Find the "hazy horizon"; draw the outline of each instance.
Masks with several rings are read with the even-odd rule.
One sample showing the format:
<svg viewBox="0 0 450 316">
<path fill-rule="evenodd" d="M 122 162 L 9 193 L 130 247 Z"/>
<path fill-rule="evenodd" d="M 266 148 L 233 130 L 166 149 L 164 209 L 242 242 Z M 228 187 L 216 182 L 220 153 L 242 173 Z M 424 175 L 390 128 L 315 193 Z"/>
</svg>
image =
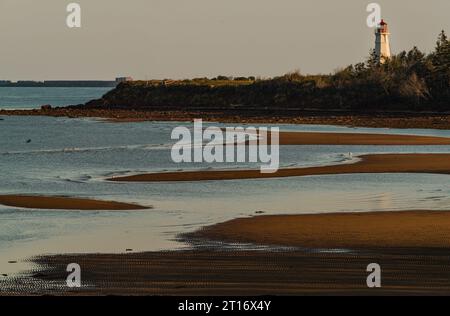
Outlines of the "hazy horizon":
<svg viewBox="0 0 450 316">
<path fill-rule="evenodd" d="M 373 30 L 366 26 L 366 5 L 375 1 L 381 5 L 383 18 L 390 24 L 392 49 L 395 53 L 417 46 L 426 53 L 433 49 L 439 32 L 443 29 L 450 33 L 450 0 L 433 0 L 429 2 L 400 0 L 395 2 L 386 0 L 372 1 L 348 0 L 342 3 L 319 0 L 283 0 L 279 1 L 261 0 L 183 0 L 134 0 L 127 2 L 116 0 L 39 0 L 0 0 L 0 42 L 3 50 L 0 56 L 0 80 L 112 80 L 118 76 L 131 76 L 137 79 L 149 79 L 207 77 L 221 75 L 270 77 L 298 69 L 303 73 L 328 73 L 337 68 L 363 61 L 374 46 Z M 82 8 L 82 28 L 70 30 L 66 25 L 66 6 L 71 2 L 78 2 Z"/>
</svg>

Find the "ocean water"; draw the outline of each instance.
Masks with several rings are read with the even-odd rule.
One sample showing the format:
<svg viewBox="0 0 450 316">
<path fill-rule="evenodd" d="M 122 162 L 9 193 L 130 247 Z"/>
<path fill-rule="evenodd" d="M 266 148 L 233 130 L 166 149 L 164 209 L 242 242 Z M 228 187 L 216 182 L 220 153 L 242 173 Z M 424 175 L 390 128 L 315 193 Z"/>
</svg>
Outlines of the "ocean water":
<svg viewBox="0 0 450 316">
<path fill-rule="evenodd" d="M 175 164 L 170 157 L 171 147 L 175 141 L 170 138 L 173 128 L 180 126 L 192 127 L 191 123 L 163 122 L 109 123 L 101 120 L 40 117 L 25 117 L 11 116 L 0 119 L 0 194 L 32 194 L 82 197 L 136 203 L 154 207 L 144 211 L 74 211 L 34 210 L 0 206 L 0 274 L 16 273 L 29 267 L 24 259 L 41 254 L 104 252 L 117 253 L 130 249 L 134 251 L 154 251 L 190 247 L 176 239 L 179 234 L 196 230 L 204 226 L 240 217 L 252 216 L 260 212 L 267 214 L 287 214 L 402 210 L 417 209 L 450 210 L 449 176 L 424 174 L 361 174 L 246 180 L 167 183 L 112 183 L 104 180 L 109 176 L 156 171 L 226 168 L 257 168 L 260 164 Z M 355 156 L 368 153 L 450 153 L 450 146 L 280 146 L 281 167 L 308 166 L 341 163 L 350 151 Z M 377 133 L 450 136 L 450 131 L 377 129 L 306 125 L 280 125 L 280 130 Z"/>
<path fill-rule="evenodd" d="M 68 87 L 0 87 L 0 109 L 28 109 L 39 108 L 43 105 L 49 104 L 55 106 L 75 105 L 85 103 L 90 100 L 99 98 L 112 89 L 113 88 L 83 87 L 76 88 Z"/>
</svg>

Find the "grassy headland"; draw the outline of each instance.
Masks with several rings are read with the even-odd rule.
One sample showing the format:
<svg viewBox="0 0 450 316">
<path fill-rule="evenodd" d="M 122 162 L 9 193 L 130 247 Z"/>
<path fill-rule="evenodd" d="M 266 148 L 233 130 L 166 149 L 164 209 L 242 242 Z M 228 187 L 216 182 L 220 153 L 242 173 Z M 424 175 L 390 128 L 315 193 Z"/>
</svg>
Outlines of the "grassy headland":
<svg viewBox="0 0 450 316">
<path fill-rule="evenodd" d="M 439 37 L 435 50 L 429 54 L 425 54 L 415 47 L 408 52 L 403 51 L 383 64 L 378 63 L 376 56 L 372 53 L 366 62 L 352 65 L 328 75 L 305 75 L 295 72 L 269 79 L 258 79 L 254 77 L 233 78 L 222 76 L 213 79 L 203 78 L 188 80 L 177 80 L 136 81 L 123 83 L 100 99 L 87 103 L 84 107 L 91 108 L 168 110 L 202 111 L 219 110 L 239 113 L 247 111 L 262 112 L 293 110 L 369 112 L 400 111 L 418 112 L 423 111 L 444 112 L 450 110 L 450 42 L 443 31 Z"/>
</svg>

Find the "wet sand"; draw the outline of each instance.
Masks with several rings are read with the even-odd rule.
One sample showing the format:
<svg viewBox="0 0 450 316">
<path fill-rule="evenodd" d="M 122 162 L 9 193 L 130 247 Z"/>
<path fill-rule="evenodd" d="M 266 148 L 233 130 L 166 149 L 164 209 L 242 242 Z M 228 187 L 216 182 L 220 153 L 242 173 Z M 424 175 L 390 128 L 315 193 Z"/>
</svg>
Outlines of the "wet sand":
<svg viewBox="0 0 450 316">
<path fill-rule="evenodd" d="M 378 154 L 360 156 L 361 160 L 352 164 L 345 164 L 326 166 L 298 168 L 281 169 L 274 173 L 261 173 L 260 170 L 228 170 L 206 171 L 168 172 L 160 173 L 153 173 L 110 178 L 109 181 L 143 182 L 182 181 L 230 180 L 241 179 L 250 179 L 273 178 L 300 176 L 367 173 L 421 173 L 444 174 L 450 174 L 450 154 Z"/>
<path fill-rule="evenodd" d="M 279 145 L 362 145 L 409 146 L 450 145 L 450 137 L 423 136 L 415 135 L 381 134 L 359 133 L 311 132 L 290 132 L 282 131 L 278 133 Z M 271 133 L 267 132 L 267 144 L 271 145 Z M 221 129 L 225 134 L 226 130 Z"/>
<path fill-rule="evenodd" d="M 228 295 L 236 296 L 255 295 L 315 295 L 319 294 L 350 295 L 450 295 L 450 212 L 408 211 L 409 212 L 281 216 L 264 216 L 246 219 L 239 219 L 207 228 L 188 236 L 195 239 L 198 247 L 203 240 L 204 245 L 197 250 L 187 251 L 137 253 L 127 254 L 99 254 L 46 256 L 35 259 L 41 268 L 29 279 L 10 280 L 10 294 L 97 295 Z M 357 248 L 347 252 L 324 252 L 296 249 L 281 251 L 254 251 L 224 250 L 219 246 L 208 248 L 206 239 L 253 242 L 266 245 L 307 246 L 324 248 L 335 247 Z M 84 287 L 79 289 L 53 288 L 50 281 L 63 285 L 67 276 L 66 266 L 74 261 L 82 266 Z M 367 265 L 378 262 L 382 269 L 382 288 L 370 289 L 366 287 Z"/>
<path fill-rule="evenodd" d="M 280 145 L 386 145 L 384 146 L 399 145 L 408 146 L 412 145 L 416 146 L 425 145 L 450 145 L 450 138 L 442 137 L 408 135 L 373 134 L 365 133 L 333 133 L 311 132 L 280 132 L 279 137 Z M 270 134 L 268 138 L 270 144 Z"/>
<path fill-rule="evenodd" d="M 105 254 L 69 255 L 39 258 L 37 261 L 43 269 L 34 273 L 34 278 L 10 280 L 8 292 L 2 292 L 6 295 L 28 294 L 33 295 L 168 295 L 208 296 L 213 295 L 243 296 L 260 295 L 413 295 L 450 294 L 450 257 L 448 249 L 367 249 L 363 252 L 355 253 L 270 252 L 254 251 L 196 251 L 162 252 L 127 254 Z M 77 289 L 70 289 L 65 286 L 67 265 L 74 262 L 80 264 L 82 271 L 82 280 L 84 287 Z M 371 263 L 379 263 L 382 268 L 382 289 L 369 289 L 366 285 L 366 267 Z M 56 281 L 60 288 L 52 288 Z"/>
<path fill-rule="evenodd" d="M 0 204 L 13 207 L 37 209 L 64 210 L 141 210 L 151 208 L 133 204 L 111 201 L 103 201 L 87 199 L 63 197 L 37 196 L 15 195 L 0 195 Z"/>
<path fill-rule="evenodd" d="M 450 212 L 444 211 L 410 211 L 406 212 L 343 213 L 303 215 L 285 215 L 263 216 L 236 219 L 205 228 L 197 232 L 187 235 L 187 239 L 204 239 L 222 241 L 307 248 L 344 249 L 391 248 L 450 248 Z"/>
</svg>

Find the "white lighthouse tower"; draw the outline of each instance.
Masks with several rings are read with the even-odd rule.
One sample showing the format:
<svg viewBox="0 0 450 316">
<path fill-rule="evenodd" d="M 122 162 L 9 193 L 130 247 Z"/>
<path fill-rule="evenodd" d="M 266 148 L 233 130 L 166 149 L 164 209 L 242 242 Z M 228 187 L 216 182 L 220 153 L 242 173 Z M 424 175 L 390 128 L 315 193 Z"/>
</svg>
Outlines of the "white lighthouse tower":
<svg viewBox="0 0 450 316">
<path fill-rule="evenodd" d="M 390 33 L 389 34 L 388 24 L 382 19 L 378 27 L 376 28 L 375 33 L 376 37 L 375 52 L 377 56 L 379 59 L 380 63 L 384 63 L 385 61 L 391 57 L 390 43 L 389 39 Z"/>
</svg>

